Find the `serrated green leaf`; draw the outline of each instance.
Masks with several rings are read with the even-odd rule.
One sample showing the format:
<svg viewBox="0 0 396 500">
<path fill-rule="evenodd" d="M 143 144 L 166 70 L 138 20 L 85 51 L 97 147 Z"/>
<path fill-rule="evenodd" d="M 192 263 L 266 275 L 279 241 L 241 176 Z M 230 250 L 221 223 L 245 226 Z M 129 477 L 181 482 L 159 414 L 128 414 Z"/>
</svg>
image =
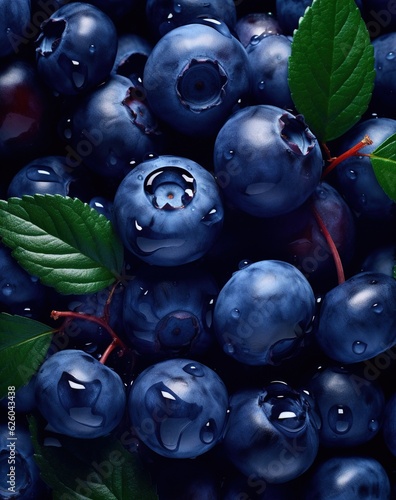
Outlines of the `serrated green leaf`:
<svg viewBox="0 0 396 500">
<path fill-rule="evenodd" d="M 396 201 L 396 134 L 393 134 L 373 151 L 373 152 L 370 156 L 371 163 L 377 179 L 386 194 L 394 201 Z"/>
<path fill-rule="evenodd" d="M 289 84 L 296 110 L 303 115 L 309 127 L 321 142 L 325 142 L 341 136 L 356 123 L 367 109 L 372 93 L 375 76 L 373 49 L 367 29 L 354 0 L 315 0 L 305 13 L 293 38 L 291 55 L 289 61 Z"/>
<path fill-rule="evenodd" d="M 45 440 L 45 436 L 36 419 L 32 417 L 29 420 L 33 443 L 35 450 L 35 459 L 39 467 L 42 479 L 53 489 L 53 499 L 72 500 L 118 500 L 135 499 L 154 500 L 158 498 L 150 478 L 136 454 L 128 452 L 119 440 L 112 437 L 99 438 L 90 440 L 76 439 L 59 435 L 53 436 L 56 441 L 49 442 Z"/>
<path fill-rule="evenodd" d="M 53 287 L 59 292 L 65 294 L 72 294 L 94 293 L 113 283 L 120 273 L 123 262 L 123 247 L 109 220 L 93 208 L 79 200 L 57 195 L 37 195 L 20 198 L 11 198 L 7 201 L 0 199 L 0 235 L 4 243 L 12 249 L 12 255 L 28 273 L 39 278 L 43 284 Z"/>
<path fill-rule="evenodd" d="M 14 386 L 16 390 L 28 383 L 42 363 L 48 350 L 52 337 L 51 335 L 52 331 L 51 327 L 29 318 L 10 315 L 6 313 L 0 313 L 0 398 L 4 397 L 7 393 L 8 386 Z"/>
</svg>

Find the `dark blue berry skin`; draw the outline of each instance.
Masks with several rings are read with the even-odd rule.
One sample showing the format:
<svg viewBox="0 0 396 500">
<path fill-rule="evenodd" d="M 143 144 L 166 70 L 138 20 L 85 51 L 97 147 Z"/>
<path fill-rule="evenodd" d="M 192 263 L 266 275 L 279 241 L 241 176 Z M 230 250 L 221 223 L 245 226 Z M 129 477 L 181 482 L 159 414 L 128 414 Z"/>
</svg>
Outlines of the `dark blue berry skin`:
<svg viewBox="0 0 396 500">
<path fill-rule="evenodd" d="M 117 185 L 130 171 L 137 162 L 141 162 L 145 156 L 151 153 L 159 153 L 162 146 L 160 132 L 157 125 L 157 120 L 147 105 L 139 85 L 135 87 L 129 78 L 119 75 L 113 75 L 107 82 L 87 95 L 70 111 L 65 111 L 60 127 L 63 138 L 67 143 L 66 147 L 69 166 L 76 166 L 84 164 L 100 177 Z"/>
<path fill-rule="evenodd" d="M 47 312 L 47 300 L 49 297 L 48 289 L 40 283 L 38 279 L 29 275 L 17 262 L 12 256 L 9 248 L 1 244 L 0 247 L 0 307 L 2 312 L 6 312 L 10 314 L 16 314 L 38 320 L 42 319 L 43 315 Z"/>
<path fill-rule="evenodd" d="M 235 26 L 237 18 L 236 7 L 234 0 L 212 0 L 209 2 L 198 2 L 195 0 L 148 0 L 146 3 L 146 18 L 153 36 L 157 40 L 173 29 L 183 25 L 194 23 L 200 18 L 213 18 L 222 21 L 232 30 Z"/>
<path fill-rule="evenodd" d="M 394 277 L 396 276 L 396 244 L 390 244 L 388 245 L 382 246 L 371 251 L 364 259 L 362 264 L 361 271 L 379 272 Z"/>
<path fill-rule="evenodd" d="M 313 463 L 317 455 L 319 444 L 318 432 L 315 421 L 316 417 L 312 412 L 310 405 L 303 392 L 296 391 L 284 382 L 273 382 L 263 389 L 243 389 L 230 396 L 229 414 L 222 444 L 228 459 L 233 463 L 235 467 L 247 477 L 264 480 L 269 483 L 285 483 L 298 477 L 306 471 Z"/>
<path fill-rule="evenodd" d="M 42 480 L 40 474 L 40 470 L 34 458 L 34 449 L 29 430 L 23 422 L 23 418 L 17 416 L 15 423 L 15 429 L 14 436 L 10 436 L 10 428 L 5 424 L 0 424 L 0 497 L 5 500 L 19 499 L 20 500 L 35 500 L 38 498 L 46 498 L 49 490 Z M 16 482 L 13 485 L 11 481 Z M 14 490 L 10 490 L 13 486 Z"/>
<path fill-rule="evenodd" d="M 117 34 L 115 26 L 109 17 L 100 9 L 88 3 L 74 2 L 61 7 L 41 24 L 41 31 L 36 42 L 37 68 L 40 75 L 49 87 L 57 93 L 64 95 L 77 95 L 93 88 L 105 81 L 109 75 L 113 66 L 117 49 Z"/>
<path fill-rule="evenodd" d="M 143 81 L 149 104 L 156 115 L 174 130 L 189 136 L 214 137 L 240 100 L 249 93 L 249 72 L 247 55 L 243 46 L 230 32 L 224 23 L 208 20 L 176 28 L 161 38 L 154 47 L 146 63 Z"/>
<path fill-rule="evenodd" d="M 294 104 L 292 99 L 288 82 L 288 61 L 291 54 L 291 42 L 290 38 L 284 35 L 269 35 L 265 34 L 252 38 L 246 48 L 249 60 L 250 69 L 251 93 L 253 103 L 258 104 L 266 104 L 276 106 L 285 109 L 294 109 Z"/>
<path fill-rule="evenodd" d="M 242 16 L 237 21 L 235 28 L 235 32 L 238 38 L 245 47 L 248 46 L 253 37 L 260 37 L 265 35 L 282 34 L 282 30 L 280 27 L 279 23 L 274 15 L 270 13 L 260 12 L 253 12 Z"/>
<path fill-rule="evenodd" d="M 37 374 L 35 389 L 37 407 L 53 430 L 58 433 L 73 437 L 89 439 L 107 435 L 119 424 L 124 414 L 126 402 L 126 395 L 123 383 L 118 374 L 83 351 L 75 349 L 65 349 L 50 356 L 41 366 Z"/>
<path fill-rule="evenodd" d="M 232 468 L 222 487 L 222 493 L 221 500 L 234 500 L 238 499 L 255 500 L 297 500 L 298 496 L 296 489 L 295 481 L 291 480 L 286 483 L 271 483 L 259 478 L 251 476 L 247 477 Z"/>
<path fill-rule="evenodd" d="M 257 217 L 272 217 L 290 212 L 303 204 L 313 192 L 319 183 L 322 172 L 322 155 L 319 144 L 304 122 L 301 116 L 295 116 L 280 108 L 268 105 L 253 105 L 238 111 L 228 119 L 217 135 L 214 148 L 214 162 L 216 178 L 228 203 L 241 211 Z"/>
<path fill-rule="evenodd" d="M 396 394 L 394 391 L 387 401 L 384 414 L 384 420 L 382 429 L 382 433 L 384 441 L 387 447 L 394 457 L 396 454 Z"/>
<path fill-rule="evenodd" d="M 140 373 L 131 386 L 128 398 L 128 409 L 131 422 L 139 437 L 145 445 L 158 454 L 170 458 L 193 458 L 207 452 L 215 446 L 221 438 L 227 415 L 228 401 L 228 393 L 225 385 L 216 372 L 201 363 L 189 359 L 179 358 L 153 364 Z"/>
<path fill-rule="evenodd" d="M 297 29 L 299 20 L 304 14 L 306 8 L 312 5 L 312 0 L 276 0 L 276 16 L 279 23 L 284 33 L 288 35 L 292 35 L 295 29 Z"/>
<path fill-rule="evenodd" d="M 315 333 L 317 341 L 323 351 L 329 358 L 342 363 L 354 363 L 369 359 L 385 351 L 396 343 L 396 280 L 388 275 L 372 272 L 360 272 L 326 293 L 321 307 L 318 326 Z"/>
<path fill-rule="evenodd" d="M 373 458 L 359 455 L 353 455 L 349 456 L 335 456 L 323 461 L 315 466 L 309 473 L 303 493 L 304 500 L 326 500 L 330 499 L 345 500 L 361 500 L 365 499 L 376 500 L 390 500 L 390 482 L 387 474 L 383 466 L 378 461 Z"/>
<path fill-rule="evenodd" d="M 395 101 L 396 85 L 394 76 L 396 65 L 396 32 L 392 32 L 384 34 L 374 39 L 372 43 L 374 50 L 375 65 L 376 73 L 371 105 L 372 109 L 381 116 L 396 119 L 396 106 Z"/>
<path fill-rule="evenodd" d="M 134 279 L 127 283 L 125 292 L 123 308 L 123 319 L 125 331 L 131 345 L 141 354 L 147 358 L 194 357 L 206 353 L 214 341 L 214 335 L 212 327 L 212 317 L 214 301 L 218 293 L 218 286 L 211 274 L 205 270 L 198 267 L 185 266 L 174 268 L 143 267 L 139 269 Z"/>
<path fill-rule="evenodd" d="M 1 14 L 0 21 L 0 57 L 4 57 L 14 53 L 18 53 L 19 43 L 21 39 L 25 38 L 29 32 L 28 30 L 31 14 L 31 4 L 30 0 L 16 0 L 12 2 L 5 0 L 0 0 L 0 10 Z"/>
<path fill-rule="evenodd" d="M 383 421 L 385 401 L 383 390 L 377 382 L 368 380 L 363 376 L 363 372 L 357 367 L 347 367 L 331 365 L 317 371 L 311 379 L 307 381 L 306 387 L 315 402 L 314 407 L 321 420 L 319 432 L 320 444 L 325 447 L 349 447 L 356 446 L 366 443 L 375 437 L 380 430 Z"/>
<path fill-rule="evenodd" d="M 249 365 L 276 365 L 296 355 L 302 346 L 306 331 L 310 328 L 315 308 L 315 299 L 313 291 L 307 280 L 295 266 L 282 261 L 266 260 L 250 264 L 237 271 L 221 289 L 215 305 L 214 316 L 214 325 L 217 338 L 224 351 L 239 362 Z"/>
<path fill-rule="evenodd" d="M 356 221 L 350 208 L 338 191 L 328 183 L 321 182 L 314 191 L 309 200 L 300 207 L 290 213 L 275 217 L 264 219 L 262 224 L 258 224 L 263 238 L 263 250 L 266 254 L 289 262 L 297 267 L 309 281 L 315 290 L 322 293 L 337 285 L 337 275 L 333 255 L 315 216 L 314 209 L 318 213 L 333 241 L 340 256 L 345 272 L 350 267 L 355 255 L 356 243 Z"/>
<path fill-rule="evenodd" d="M 93 193 L 89 177 L 84 169 L 78 169 L 72 170 L 67 163 L 67 159 L 63 156 L 46 156 L 33 160 L 19 170 L 12 179 L 7 190 L 7 197 L 21 197 L 25 195 L 46 194 L 77 197 L 86 202 Z"/>
<path fill-rule="evenodd" d="M 366 156 L 353 156 L 340 163 L 337 167 L 336 171 L 337 187 L 353 211 L 361 218 L 378 220 L 391 217 L 395 209 L 395 203 L 387 196 L 378 182 L 371 164 L 370 158 Z M 366 146 L 360 151 L 365 154 L 371 153 L 384 141 L 396 132 L 396 120 L 389 118 L 371 118 L 362 121 L 347 132 L 342 138 L 339 145 L 335 151 L 336 156 L 346 151 L 358 143 L 368 134 L 374 144 Z"/>
<path fill-rule="evenodd" d="M 134 168 L 121 182 L 114 197 L 114 220 L 116 228 L 127 250 L 149 264 L 161 266 L 177 266 L 192 262 L 203 256 L 213 245 L 222 228 L 224 212 L 221 198 L 213 176 L 200 165 L 190 159 L 168 155 L 163 155 L 143 162 Z"/>
</svg>

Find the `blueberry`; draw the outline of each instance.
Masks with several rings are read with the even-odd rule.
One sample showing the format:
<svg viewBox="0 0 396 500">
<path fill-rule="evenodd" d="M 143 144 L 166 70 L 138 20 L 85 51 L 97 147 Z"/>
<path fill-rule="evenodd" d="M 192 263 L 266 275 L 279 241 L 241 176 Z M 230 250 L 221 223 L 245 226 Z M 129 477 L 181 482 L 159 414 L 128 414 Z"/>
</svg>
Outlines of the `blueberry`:
<svg viewBox="0 0 396 500">
<path fill-rule="evenodd" d="M 10 249 L 3 244 L 0 244 L 0 306 L 2 311 L 11 314 L 16 314 L 38 320 L 44 319 L 44 315 L 47 311 L 49 295 L 49 291 L 36 277 L 32 276 L 23 269 L 12 256 Z"/>
<path fill-rule="evenodd" d="M 243 389 L 231 395 L 229 414 L 222 444 L 229 460 L 247 477 L 264 480 L 269 483 L 285 483 L 300 476 L 311 466 L 315 459 L 319 448 L 318 432 L 315 422 L 315 417 L 309 404 L 303 393 L 293 389 L 286 383 L 278 381 L 270 383 L 263 389 Z"/>
<path fill-rule="evenodd" d="M 139 85 L 135 86 L 128 77 L 117 75 L 112 75 L 107 82 L 85 96 L 76 105 L 64 112 L 60 125 L 60 132 L 66 143 L 68 165 L 72 167 L 84 164 L 92 171 L 107 181 L 117 185 L 127 175 L 137 162 L 141 162 L 146 155 L 152 153 L 159 153 L 162 146 L 161 137 L 156 118 L 147 105 Z"/>
<path fill-rule="evenodd" d="M 361 218 L 378 220 L 392 217 L 395 210 L 395 204 L 386 194 L 377 180 L 369 157 L 363 155 L 350 157 L 338 165 L 336 171 L 337 185 L 339 190 L 353 211 Z M 363 139 L 368 134 L 374 144 L 363 147 L 362 151 L 365 155 L 373 152 L 386 139 L 396 132 L 396 120 L 389 118 L 370 118 L 360 122 L 343 135 L 334 154 L 339 154 L 346 151 Z"/>
<path fill-rule="evenodd" d="M 124 33 L 118 36 L 117 52 L 113 67 L 112 72 L 130 79 L 135 86 L 143 87 L 143 78 L 144 68 L 148 57 L 152 50 L 152 45 L 147 39 L 132 33 Z M 145 91 L 142 89 L 142 93 Z"/>
<path fill-rule="evenodd" d="M 232 0 L 212 0 L 209 2 L 198 2 L 194 0 L 147 0 L 145 12 L 147 21 L 152 34 L 157 40 L 173 29 L 177 27 L 195 22 L 199 17 L 213 18 L 224 22 L 230 29 L 234 28 L 237 19 L 235 2 Z"/>
<path fill-rule="evenodd" d="M 252 98 L 255 104 L 266 104 L 275 106 L 286 109 L 294 109 L 294 104 L 292 99 L 288 81 L 288 63 L 291 52 L 291 42 L 290 38 L 284 35 L 271 35 L 265 34 L 252 38 L 246 49 L 248 55 L 250 68 L 251 92 Z"/>
<path fill-rule="evenodd" d="M 369 441 L 377 435 L 381 428 L 384 414 L 385 396 L 379 383 L 364 378 L 364 372 L 357 367 L 346 367 L 331 365 L 317 371 L 307 383 L 306 387 L 315 401 L 315 409 L 321 419 L 321 425 L 319 430 L 320 444 L 326 447 L 350 447 L 360 445 Z"/>
<path fill-rule="evenodd" d="M 282 30 L 276 18 L 272 13 L 258 12 L 251 12 L 239 18 L 235 26 L 235 32 L 238 38 L 245 47 L 247 47 L 253 38 L 259 37 L 263 35 L 282 34 Z"/>
<path fill-rule="evenodd" d="M 320 181 L 323 160 L 319 144 L 304 122 L 301 116 L 296 116 L 278 107 L 266 105 L 255 105 L 239 110 L 228 119 L 217 135 L 214 148 L 215 175 L 228 203 L 242 211 L 258 217 L 272 217 L 290 212 L 303 204 L 314 191 Z"/>
<path fill-rule="evenodd" d="M 396 343 L 396 280 L 392 277 L 381 273 L 371 272 L 360 272 L 326 293 L 321 308 L 318 326 L 315 334 L 318 342 L 324 353 L 332 359 L 342 363 L 354 363 L 372 358 L 392 346 Z"/>
<path fill-rule="evenodd" d="M 218 292 L 218 286 L 211 274 L 200 267 L 182 266 L 178 268 L 162 268 L 152 267 L 139 269 L 134 279 L 129 282 L 126 287 L 123 308 L 123 320 L 126 333 L 130 342 L 137 351 L 148 359 L 153 358 L 184 356 L 193 357 L 207 352 L 212 345 L 214 340 L 212 325 L 213 304 Z"/>
<path fill-rule="evenodd" d="M 10 183 L 7 190 L 7 197 L 21 197 L 24 195 L 47 194 L 77 197 L 85 201 L 93 194 L 89 178 L 86 171 L 82 168 L 73 170 L 68 166 L 66 157 L 62 156 L 46 156 L 33 160 L 23 167 L 15 174 Z"/>
<path fill-rule="evenodd" d="M 305 277 L 294 265 L 281 261 L 267 260 L 250 264 L 237 271 L 222 288 L 219 293 L 214 309 L 214 325 L 217 338 L 226 353 L 240 362 L 249 365 L 275 365 L 297 354 L 302 346 L 305 334 L 311 324 L 315 307 L 315 299 L 313 291 Z"/>
<path fill-rule="evenodd" d="M 387 399 L 384 415 L 384 421 L 382 431 L 384 441 L 387 447 L 394 457 L 396 454 L 396 427 L 395 423 L 396 409 L 396 394 L 392 388 L 391 396 Z"/>
<path fill-rule="evenodd" d="M 225 24 L 215 20 L 209 20 L 205 22 L 185 25 L 174 29 L 161 38 L 154 47 L 146 63 L 143 81 L 149 103 L 154 113 L 174 130 L 189 136 L 199 135 L 209 137 L 214 136 L 238 103 L 249 91 L 248 61 L 246 51 L 240 42 L 232 36 Z"/>
<path fill-rule="evenodd" d="M 18 53 L 21 38 L 24 39 L 29 31 L 29 26 L 31 15 L 31 4 L 30 0 L 16 0 L 12 2 L 5 0 L 0 0 L 0 10 L 1 14 L 0 21 L 0 57 L 4 57 L 14 53 Z"/>
<path fill-rule="evenodd" d="M 220 378 L 213 370 L 199 362 L 181 358 L 163 361 L 150 366 L 140 373 L 132 384 L 128 398 L 128 410 L 131 421 L 140 439 L 151 449 L 160 455 L 172 458 L 193 458 L 207 452 L 217 444 L 221 438 L 226 419 L 228 403 L 228 395 L 226 387 Z"/>
<path fill-rule="evenodd" d="M 14 437 L 10 433 L 10 428 L 5 424 L 0 424 L 0 497 L 5 500 L 11 500 L 17 498 L 23 500 L 34 500 L 38 498 L 47 498 L 48 488 L 43 482 L 40 476 L 40 470 L 34 458 L 34 449 L 28 428 L 23 422 L 23 418 L 17 418 L 15 428 Z"/>
<path fill-rule="evenodd" d="M 365 257 L 362 263 L 361 271 L 365 272 L 369 271 L 383 273 L 388 275 L 394 277 L 394 269 L 396 269 L 396 244 L 389 244 L 374 249 L 367 255 Z"/>
<path fill-rule="evenodd" d="M 200 165 L 190 159 L 168 155 L 163 155 L 143 162 L 133 169 L 121 182 L 114 199 L 114 219 L 117 230 L 126 248 L 135 255 L 145 262 L 160 266 L 176 266 L 188 263 L 200 258 L 208 251 L 215 241 L 221 230 L 223 221 L 223 208 L 221 199 L 213 176 Z"/>
<path fill-rule="evenodd" d="M 109 434 L 119 424 L 124 413 L 126 401 L 125 389 L 122 381 L 118 374 L 83 351 L 75 349 L 65 349 L 50 356 L 41 366 L 37 374 L 35 389 L 37 407 L 54 432 L 78 438 L 91 439 Z"/>
<path fill-rule="evenodd" d="M 117 34 L 116 29 L 112 21 L 103 11 L 88 3 L 78 2 L 63 5 L 41 24 L 41 31 L 37 40 L 37 68 L 39 73 L 49 87 L 57 93 L 65 95 L 75 95 L 93 88 L 102 83 L 110 73 L 115 59 L 117 48 Z"/>
<path fill-rule="evenodd" d="M 304 14 L 306 8 L 312 5 L 312 0 L 276 0 L 276 16 L 281 27 L 281 28 L 285 34 L 292 35 L 295 29 L 297 29 L 299 20 Z"/>
<path fill-rule="evenodd" d="M 384 467 L 374 458 L 359 455 L 341 456 L 336 455 L 317 464 L 310 472 L 303 493 L 303 498 L 307 500 L 325 500 L 332 498 L 339 500 L 361 499 L 380 500 L 390 500 L 390 482 Z"/>
</svg>

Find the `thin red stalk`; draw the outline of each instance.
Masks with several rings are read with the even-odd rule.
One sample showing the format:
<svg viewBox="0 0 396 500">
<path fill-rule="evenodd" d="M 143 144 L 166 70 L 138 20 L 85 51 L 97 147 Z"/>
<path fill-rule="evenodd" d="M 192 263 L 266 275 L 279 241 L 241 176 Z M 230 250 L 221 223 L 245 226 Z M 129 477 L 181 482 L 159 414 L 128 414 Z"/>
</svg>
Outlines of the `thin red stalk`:
<svg viewBox="0 0 396 500">
<path fill-rule="evenodd" d="M 319 213 L 312 203 L 312 211 L 315 218 L 324 236 L 332 254 L 336 268 L 338 281 L 338 284 L 345 282 L 345 276 L 341 259 L 337 248 L 334 242 Z"/>
<path fill-rule="evenodd" d="M 328 175 L 338 165 L 343 161 L 352 156 L 357 156 L 361 154 L 359 150 L 366 146 L 374 143 L 367 134 L 361 141 L 347 151 L 343 153 L 339 156 L 331 159 L 329 164 L 324 170 L 322 175 L 322 179 Z"/>
<path fill-rule="evenodd" d="M 105 364 L 108 358 L 111 353 L 119 344 L 118 340 L 117 339 L 113 339 L 113 340 L 106 349 L 105 351 L 99 360 L 101 364 Z"/>
</svg>

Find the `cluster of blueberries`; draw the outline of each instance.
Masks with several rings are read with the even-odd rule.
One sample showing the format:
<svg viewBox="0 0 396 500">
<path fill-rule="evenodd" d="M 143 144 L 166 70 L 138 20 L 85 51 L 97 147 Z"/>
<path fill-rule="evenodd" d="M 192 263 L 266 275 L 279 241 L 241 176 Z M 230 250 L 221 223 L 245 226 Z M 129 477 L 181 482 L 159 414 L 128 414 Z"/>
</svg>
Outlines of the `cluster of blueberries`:
<svg viewBox="0 0 396 500">
<path fill-rule="evenodd" d="M 0 195 L 3 199 L 39 193 L 78 197 L 112 221 L 125 249 L 125 274 L 108 305 L 109 289 L 94 294 L 61 296 L 19 267 L 6 246 L 0 245 L 0 311 L 49 322 L 51 309 L 64 310 L 103 318 L 105 309 L 109 325 L 129 348 L 121 359 L 114 352 L 104 364 L 99 359 L 112 340 L 102 326 L 79 318 L 69 319 L 62 335 L 54 336 L 51 352 L 31 381 L 17 392 L 19 499 L 52 498 L 47 486 L 41 481 L 23 415 L 34 413 L 46 421 L 49 435 L 88 439 L 128 432 L 130 452 L 137 451 L 153 476 L 159 499 L 211 498 L 228 500 L 269 499 L 390 499 L 396 495 L 396 392 L 394 385 L 396 349 L 396 206 L 379 185 L 367 155 L 349 157 L 324 179 L 325 149 L 295 108 L 288 85 L 288 61 L 292 48 L 293 32 L 311 0 L 242 1 L 226 0 L 123 0 L 80 2 L 64 0 L 0 0 L 0 156 L 3 167 Z M 335 157 L 369 136 L 373 142 L 361 151 L 368 154 L 396 131 L 396 82 L 393 76 L 396 63 L 396 11 L 383 0 L 356 1 L 372 37 L 377 71 L 373 95 L 368 111 L 346 134 L 326 145 Z M 0 420 L 0 471 L 7 470 L 7 426 Z M 7 488 L 6 473 L 0 480 L 0 498 L 14 498 Z"/>
</svg>

